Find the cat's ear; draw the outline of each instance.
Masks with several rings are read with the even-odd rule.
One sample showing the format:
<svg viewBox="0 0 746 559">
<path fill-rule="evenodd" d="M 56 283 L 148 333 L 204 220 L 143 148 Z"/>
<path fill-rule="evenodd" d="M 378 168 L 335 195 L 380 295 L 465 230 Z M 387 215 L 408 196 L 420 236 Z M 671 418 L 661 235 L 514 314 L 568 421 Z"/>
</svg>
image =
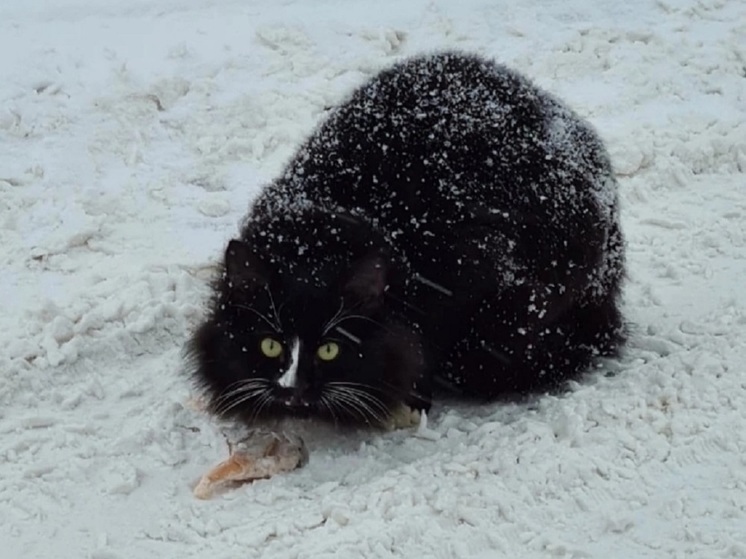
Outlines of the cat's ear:
<svg viewBox="0 0 746 559">
<path fill-rule="evenodd" d="M 389 269 L 389 259 L 379 251 L 373 251 L 353 263 L 343 283 L 342 291 L 343 295 L 350 297 L 360 303 L 369 304 L 375 304 L 381 301 L 387 285 L 387 277 Z"/>
<path fill-rule="evenodd" d="M 269 274 L 266 267 L 246 243 L 236 240 L 231 240 L 228 245 L 225 252 L 225 267 L 226 279 L 234 286 L 241 288 L 253 288 L 265 286 L 269 281 Z"/>
</svg>

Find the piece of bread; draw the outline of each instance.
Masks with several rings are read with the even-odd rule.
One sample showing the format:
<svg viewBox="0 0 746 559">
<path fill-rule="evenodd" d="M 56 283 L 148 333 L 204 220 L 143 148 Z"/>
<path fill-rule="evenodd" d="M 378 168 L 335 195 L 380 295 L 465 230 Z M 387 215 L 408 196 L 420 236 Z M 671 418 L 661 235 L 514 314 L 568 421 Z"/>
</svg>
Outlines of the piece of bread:
<svg viewBox="0 0 746 559">
<path fill-rule="evenodd" d="M 194 489 L 194 496 L 200 499 L 209 499 L 218 488 L 232 482 L 244 482 L 271 477 L 279 473 L 291 471 L 303 466 L 308 460 L 308 451 L 301 437 L 264 431 L 257 432 L 229 447 L 230 455 L 228 459 L 218 464 L 204 475 Z"/>
</svg>

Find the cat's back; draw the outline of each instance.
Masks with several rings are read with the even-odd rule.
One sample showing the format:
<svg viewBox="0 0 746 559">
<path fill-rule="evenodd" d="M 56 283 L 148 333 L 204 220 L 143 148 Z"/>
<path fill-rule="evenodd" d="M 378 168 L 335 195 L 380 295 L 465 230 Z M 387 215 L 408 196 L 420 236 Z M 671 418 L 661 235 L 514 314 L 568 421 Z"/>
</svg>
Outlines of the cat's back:
<svg viewBox="0 0 746 559">
<path fill-rule="evenodd" d="M 470 172 L 482 166 L 498 166 L 509 159 L 502 152 L 505 146 L 524 144 L 534 136 L 543 116 L 543 109 L 534 89 L 528 82 L 510 69 L 472 55 L 456 53 L 441 53 L 405 60 L 380 73 L 356 90 L 348 100 L 332 111 L 327 120 L 311 137 L 289 169 L 291 173 L 300 168 L 326 173 L 326 178 L 349 178 L 360 184 L 400 185 L 423 179 L 451 180 L 452 176 Z"/>
<path fill-rule="evenodd" d="M 397 209 L 405 208 L 418 218 L 426 212 L 431 220 L 464 220 L 475 206 L 503 209 L 508 203 L 514 211 L 533 211 L 541 199 L 550 197 L 566 210 L 579 209 L 570 197 L 579 191 L 596 195 L 609 215 L 614 198 L 601 192 L 609 187 L 610 167 L 605 151 L 593 130 L 571 110 L 513 70 L 477 56 L 451 52 L 407 59 L 372 77 L 331 113 L 301 148 L 259 205 L 295 205 L 304 203 L 340 206 L 368 215 L 372 210 L 393 227 L 398 225 Z"/>
<path fill-rule="evenodd" d="M 563 103 L 511 69 L 475 55 L 448 52 L 407 59 L 379 73 L 352 93 L 311 135 L 280 176 L 258 199 L 248 219 L 256 224 L 273 220 L 272 216 L 300 214 L 310 207 L 346 212 L 373 225 L 396 251 L 419 271 L 460 276 L 471 273 L 480 278 L 495 274 L 495 266 L 506 281 L 546 258 L 559 263 L 558 273 L 580 261 L 597 261 L 618 214 L 616 184 L 605 149 L 594 130 Z M 464 259 L 485 264 L 465 270 L 461 265 Z"/>
</svg>

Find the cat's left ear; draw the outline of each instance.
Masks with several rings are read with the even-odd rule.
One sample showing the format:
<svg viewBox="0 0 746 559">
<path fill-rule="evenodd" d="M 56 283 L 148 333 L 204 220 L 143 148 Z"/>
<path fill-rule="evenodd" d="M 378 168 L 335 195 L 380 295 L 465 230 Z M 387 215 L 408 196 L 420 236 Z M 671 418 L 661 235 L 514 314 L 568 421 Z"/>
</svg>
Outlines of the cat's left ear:
<svg viewBox="0 0 746 559">
<path fill-rule="evenodd" d="M 231 240 L 228 245 L 225 252 L 225 269 L 228 280 L 239 289 L 247 289 L 251 290 L 257 287 L 262 287 L 268 283 L 269 275 L 265 266 L 246 243 L 238 240 Z"/>
<path fill-rule="evenodd" d="M 364 304 L 375 304 L 381 301 L 387 285 L 387 279 L 390 263 L 386 255 L 378 251 L 373 251 L 353 263 L 343 283 L 342 294 Z"/>
</svg>

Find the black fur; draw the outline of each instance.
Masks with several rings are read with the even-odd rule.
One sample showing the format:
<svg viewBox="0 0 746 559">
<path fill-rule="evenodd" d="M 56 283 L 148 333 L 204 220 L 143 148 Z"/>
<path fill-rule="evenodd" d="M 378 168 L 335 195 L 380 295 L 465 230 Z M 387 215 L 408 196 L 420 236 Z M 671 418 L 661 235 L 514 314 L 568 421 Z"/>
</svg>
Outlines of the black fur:
<svg viewBox="0 0 746 559">
<path fill-rule="evenodd" d="M 214 412 L 246 418 L 301 412 L 342 422 L 380 422 L 400 403 L 428 408 L 434 381 L 466 395 L 488 397 L 555 386 L 587 367 L 596 356 L 612 354 L 623 341 L 623 323 L 618 303 L 625 262 L 615 181 L 605 149 L 592 128 L 559 101 L 509 69 L 474 56 L 448 53 L 411 59 L 382 72 L 354 92 L 306 141 L 284 171 L 255 201 L 239 239 L 230 243 L 209 316 L 190 344 L 197 379 L 206 387 Z M 291 392 L 275 384 L 283 362 L 262 357 L 258 341 L 270 331 L 287 343 L 295 336 L 302 340 L 297 386 Z M 334 363 L 321 362 L 312 352 L 330 338 L 343 348 Z M 333 383 L 351 383 L 352 391 L 334 393 Z M 324 328 L 337 317 L 342 331 Z"/>
</svg>

